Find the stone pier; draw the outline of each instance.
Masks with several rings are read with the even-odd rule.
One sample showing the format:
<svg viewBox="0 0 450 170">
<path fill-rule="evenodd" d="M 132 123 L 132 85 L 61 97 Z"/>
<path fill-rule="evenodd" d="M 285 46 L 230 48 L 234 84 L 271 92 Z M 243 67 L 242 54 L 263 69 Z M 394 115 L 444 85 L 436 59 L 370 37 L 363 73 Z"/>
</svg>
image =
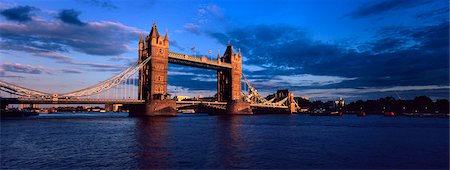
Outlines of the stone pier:
<svg viewBox="0 0 450 170">
<path fill-rule="evenodd" d="M 251 109 L 250 107 L 250 103 L 238 100 L 233 100 L 235 101 L 228 102 L 227 104 L 226 111 L 227 109 L 226 114 L 231 115 L 249 115 L 253 114 Z"/>
<path fill-rule="evenodd" d="M 176 101 L 174 100 L 150 100 L 143 104 L 140 104 L 130 105 L 129 116 L 132 117 L 156 116 L 176 116 L 177 111 L 176 110 Z"/>
</svg>

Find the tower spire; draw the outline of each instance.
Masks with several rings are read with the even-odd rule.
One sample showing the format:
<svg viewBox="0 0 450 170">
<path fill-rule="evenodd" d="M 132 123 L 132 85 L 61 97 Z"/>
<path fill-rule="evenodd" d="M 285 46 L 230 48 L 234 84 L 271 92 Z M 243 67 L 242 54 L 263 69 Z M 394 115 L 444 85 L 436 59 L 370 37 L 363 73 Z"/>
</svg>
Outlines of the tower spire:
<svg viewBox="0 0 450 170">
<path fill-rule="evenodd" d="M 140 35 L 139 43 L 143 42 L 143 36 L 141 32 Z"/>
<path fill-rule="evenodd" d="M 168 29 L 166 27 L 166 33 L 164 39 L 164 40 L 168 40 Z"/>
<path fill-rule="evenodd" d="M 220 61 L 221 58 L 220 54 L 220 50 L 218 50 L 217 59 L 217 61 Z"/>
<path fill-rule="evenodd" d="M 154 38 L 155 38 L 159 37 L 159 33 L 156 26 L 156 23 L 153 23 L 152 28 L 150 32 L 150 36 Z"/>
</svg>

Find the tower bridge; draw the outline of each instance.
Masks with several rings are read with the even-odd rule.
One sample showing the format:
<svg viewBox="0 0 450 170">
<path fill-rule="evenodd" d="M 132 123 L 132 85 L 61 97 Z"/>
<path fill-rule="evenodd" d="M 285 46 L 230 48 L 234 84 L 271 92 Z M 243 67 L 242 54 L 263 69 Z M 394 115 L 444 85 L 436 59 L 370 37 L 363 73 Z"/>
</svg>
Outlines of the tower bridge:
<svg viewBox="0 0 450 170">
<path fill-rule="evenodd" d="M 0 90 L 5 93 L 16 96 L 16 98 L 1 98 L 1 105 L 3 110 L 9 104 L 122 104 L 129 105 L 129 116 L 161 116 L 176 115 L 178 108 L 188 106 L 196 106 L 204 108 L 208 112 L 233 115 L 236 114 L 251 114 L 260 112 L 267 113 L 289 113 L 296 112 L 299 106 L 295 101 L 292 93 L 286 91 L 275 96 L 271 99 L 266 99 L 259 94 L 242 73 L 242 55 L 239 49 L 237 54 L 229 43 L 222 57 L 219 53 L 217 59 L 213 60 L 206 57 L 199 57 L 182 54 L 169 51 L 169 39 L 167 31 L 164 37 L 159 33 L 155 24 L 153 24 L 150 33 L 144 37 L 141 34 L 138 46 L 138 58 L 136 63 L 110 78 L 97 84 L 77 91 L 61 94 L 51 94 L 23 87 L 2 81 L 0 81 Z M 167 91 L 168 63 L 207 69 L 217 70 L 217 94 L 216 101 L 212 102 L 192 101 L 183 101 L 177 102 L 171 98 Z M 123 96 L 130 96 L 137 95 L 134 97 L 119 97 L 121 92 Z M 137 82 L 135 82 L 134 76 L 137 76 Z M 241 87 L 243 81 L 244 91 Z M 131 84 L 132 87 L 126 86 Z"/>
<path fill-rule="evenodd" d="M 218 60 L 209 60 L 206 56 L 202 56 L 201 58 L 184 54 L 175 53 L 173 52 L 169 52 L 168 59 L 169 57 L 169 63 L 172 63 L 182 65 L 195 67 L 200 68 L 210 69 L 214 70 L 231 69 L 232 67 L 230 63 L 221 62 L 220 57 L 221 56 L 218 56 Z"/>
</svg>

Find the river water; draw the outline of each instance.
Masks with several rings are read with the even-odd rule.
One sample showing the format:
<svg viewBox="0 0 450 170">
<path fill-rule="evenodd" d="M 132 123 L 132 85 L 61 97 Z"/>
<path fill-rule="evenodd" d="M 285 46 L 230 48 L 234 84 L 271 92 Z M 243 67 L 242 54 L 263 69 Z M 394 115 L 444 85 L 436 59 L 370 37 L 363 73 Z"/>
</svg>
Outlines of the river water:
<svg viewBox="0 0 450 170">
<path fill-rule="evenodd" d="M 71 169 L 76 168 L 89 169 L 185 168 L 325 168 L 449 168 L 449 118 L 423 118 L 370 116 L 360 117 L 352 115 L 345 115 L 341 117 L 319 117 L 303 115 L 264 115 L 242 116 L 211 116 L 204 114 L 181 114 L 175 117 L 131 118 L 125 113 L 59 113 L 23 118 L 1 119 L 1 169 L 13 168 L 18 169 Z"/>
</svg>

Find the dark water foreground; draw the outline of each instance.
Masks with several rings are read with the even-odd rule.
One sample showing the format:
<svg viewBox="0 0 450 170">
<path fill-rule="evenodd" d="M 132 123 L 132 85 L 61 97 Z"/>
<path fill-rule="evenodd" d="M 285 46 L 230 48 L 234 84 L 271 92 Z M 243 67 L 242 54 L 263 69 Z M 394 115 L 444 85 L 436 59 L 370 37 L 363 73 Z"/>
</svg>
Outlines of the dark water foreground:
<svg viewBox="0 0 450 170">
<path fill-rule="evenodd" d="M 341 117 L 321 117 L 294 115 L 277 115 L 235 116 L 229 117 L 201 115 L 182 115 L 167 118 L 129 118 L 126 113 L 86 114 L 72 114 L 68 113 L 16 119 L 1 119 L 1 169 L 13 168 L 18 169 L 28 168 L 35 169 L 99 168 L 112 169 L 161 168 L 339 168 L 449 168 L 449 118 L 419 118 L 374 116 L 360 117 L 349 115 Z"/>
</svg>

